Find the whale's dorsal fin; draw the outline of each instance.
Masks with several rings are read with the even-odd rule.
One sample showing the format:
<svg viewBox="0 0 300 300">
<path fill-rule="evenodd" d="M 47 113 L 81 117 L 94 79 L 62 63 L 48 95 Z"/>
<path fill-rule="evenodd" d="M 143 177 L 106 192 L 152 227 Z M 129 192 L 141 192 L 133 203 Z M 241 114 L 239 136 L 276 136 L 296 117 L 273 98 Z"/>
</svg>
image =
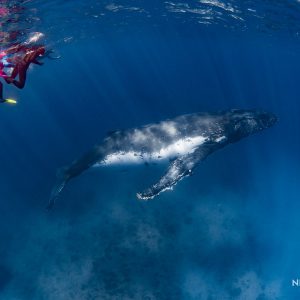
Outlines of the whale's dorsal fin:
<svg viewBox="0 0 300 300">
<path fill-rule="evenodd" d="M 217 149 L 216 145 L 208 142 L 199 147 L 193 152 L 179 157 L 171 163 L 166 173 L 160 179 L 157 183 L 153 185 L 149 188 L 142 192 L 137 194 L 137 198 L 144 200 L 148 200 L 153 198 L 163 192 L 170 189 L 174 186 L 181 180 L 185 177 L 190 176 L 197 165 L 206 158 L 206 157 Z"/>
</svg>

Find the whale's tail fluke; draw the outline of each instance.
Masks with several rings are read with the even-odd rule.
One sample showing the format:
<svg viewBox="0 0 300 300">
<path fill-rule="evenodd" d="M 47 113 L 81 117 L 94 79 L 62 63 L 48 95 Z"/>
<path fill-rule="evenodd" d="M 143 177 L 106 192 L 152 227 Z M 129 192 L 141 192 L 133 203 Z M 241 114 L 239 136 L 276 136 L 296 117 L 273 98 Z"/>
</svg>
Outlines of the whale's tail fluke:
<svg viewBox="0 0 300 300">
<path fill-rule="evenodd" d="M 69 179 L 67 175 L 66 177 L 66 171 L 65 173 L 66 168 L 63 168 L 59 170 L 57 174 L 57 179 L 56 183 L 51 192 L 51 193 L 48 204 L 46 208 L 47 210 L 51 210 L 54 206 L 57 199 L 61 193 L 67 183 Z"/>
<path fill-rule="evenodd" d="M 74 161 L 68 166 L 60 169 L 57 173 L 57 180 L 55 185 L 52 190 L 47 208 L 48 210 L 52 209 L 57 199 L 68 182 L 73 178 L 78 176 L 99 161 L 104 157 L 104 152 L 102 147 L 96 145 L 94 148 L 85 154 L 79 159 Z"/>
</svg>

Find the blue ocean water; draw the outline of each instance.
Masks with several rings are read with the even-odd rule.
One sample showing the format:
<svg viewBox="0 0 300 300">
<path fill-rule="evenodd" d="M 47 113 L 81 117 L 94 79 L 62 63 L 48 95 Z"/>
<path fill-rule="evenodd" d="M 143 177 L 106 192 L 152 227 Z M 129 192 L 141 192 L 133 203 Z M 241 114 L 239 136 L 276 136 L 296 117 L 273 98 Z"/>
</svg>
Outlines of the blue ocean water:
<svg viewBox="0 0 300 300">
<path fill-rule="evenodd" d="M 18 99 L 18 106 L 0 106 L 0 189 L 1 193 L 0 298 L 4 300 L 181 299 L 241 300 L 300 299 L 300 288 L 292 287 L 292 281 L 300 277 L 299 207 L 300 97 L 300 42 L 298 38 L 300 5 L 297 1 L 234 1 L 208 0 L 180 2 L 176 1 L 73 1 L 15 1 L 0 5 L 9 8 L 13 17 L 4 17 L 2 27 L 5 32 L 20 31 L 21 41 L 34 32 L 44 33 L 43 43 L 60 55 L 60 59 L 44 61 L 44 66 L 30 68 L 25 89 L 20 91 L 5 85 L 5 95 Z M 221 110 L 230 108 L 262 109 L 275 113 L 279 120 L 274 127 L 215 153 L 199 166 L 194 175 L 178 184 L 172 192 L 167 192 L 148 202 L 138 202 L 134 194 L 159 179 L 166 166 L 146 166 L 125 168 L 121 171 L 111 168 L 91 170 L 71 182 L 66 188 L 53 211 L 47 213 L 45 209 L 58 168 L 71 162 L 102 139 L 110 130 L 130 128 L 192 112 Z M 10 42 L 2 41 L 4 48 Z"/>
</svg>

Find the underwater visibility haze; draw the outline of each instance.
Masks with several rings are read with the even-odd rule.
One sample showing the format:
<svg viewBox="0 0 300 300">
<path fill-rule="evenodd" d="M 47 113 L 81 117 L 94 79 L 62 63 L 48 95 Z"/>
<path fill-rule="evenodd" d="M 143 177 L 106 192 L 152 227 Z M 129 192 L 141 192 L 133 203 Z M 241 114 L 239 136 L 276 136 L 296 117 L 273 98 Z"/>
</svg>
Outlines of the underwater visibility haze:
<svg viewBox="0 0 300 300">
<path fill-rule="evenodd" d="M 1 30 L 0 34 L 1 52 L 16 45 L 43 46 L 48 54 L 41 58 L 42 66 L 30 64 L 25 87 L 20 90 L 2 77 L 4 97 L 19 101 L 16 105 L 0 103 L 0 223 L 0 300 L 96 300 L 100 299 L 197 300 L 247 300 L 300 299 L 300 288 L 295 284 L 300 276 L 299 210 L 300 128 L 300 1 L 239 0 L 147 1 L 143 0 L 87 1 L 32 0 L 22 1 L 2 1 L 0 5 Z M 233 109 L 265 111 L 275 116 L 269 128 L 213 153 L 201 163 L 189 178 L 181 182 L 171 191 L 167 191 L 148 201 L 138 200 L 135 194 L 156 183 L 174 161 L 159 164 L 155 162 L 90 169 L 72 180 L 60 194 L 53 209 L 45 210 L 53 186 L 63 167 L 70 164 L 103 140 L 120 132 L 194 113 L 229 111 Z"/>
</svg>

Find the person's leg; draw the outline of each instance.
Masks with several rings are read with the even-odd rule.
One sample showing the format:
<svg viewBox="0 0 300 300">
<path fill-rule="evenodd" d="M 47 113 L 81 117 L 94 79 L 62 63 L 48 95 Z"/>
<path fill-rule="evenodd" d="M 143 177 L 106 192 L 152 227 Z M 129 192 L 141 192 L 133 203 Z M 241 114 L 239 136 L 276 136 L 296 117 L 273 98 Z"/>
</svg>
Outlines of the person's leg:
<svg viewBox="0 0 300 300">
<path fill-rule="evenodd" d="M 1 81 L 0 84 L 0 102 L 3 102 L 3 85 Z"/>
<path fill-rule="evenodd" d="M 11 75 L 8 77 L 6 77 L 4 78 L 7 84 L 11 84 L 16 77 L 18 76 L 19 70 L 19 62 L 13 69 Z"/>
<path fill-rule="evenodd" d="M 11 83 L 15 85 L 17 88 L 22 89 L 24 88 L 26 82 L 27 70 L 29 66 L 29 64 L 19 64 L 21 65 L 17 66 L 17 69 L 16 74 L 17 72 L 17 75 L 15 74 L 13 71 L 14 75 L 13 73 L 11 77 L 12 78 Z M 17 76 L 18 74 L 19 77 L 19 80 L 13 79 Z"/>
</svg>

